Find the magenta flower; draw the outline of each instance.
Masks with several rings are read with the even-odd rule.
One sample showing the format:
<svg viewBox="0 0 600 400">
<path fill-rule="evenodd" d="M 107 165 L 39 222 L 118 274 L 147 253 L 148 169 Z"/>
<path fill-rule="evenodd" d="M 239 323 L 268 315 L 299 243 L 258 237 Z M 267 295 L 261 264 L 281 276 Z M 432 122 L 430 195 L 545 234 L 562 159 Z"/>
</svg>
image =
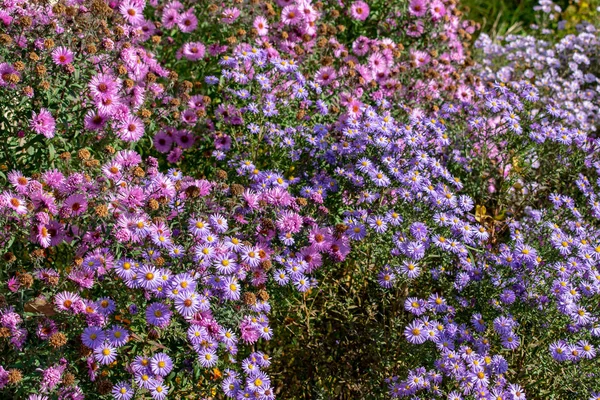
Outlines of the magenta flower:
<svg viewBox="0 0 600 400">
<path fill-rule="evenodd" d="M 133 0 L 126 0 L 122 2 L 119 8 L 119 11 L 125 20 L 130 24 L 135 26 L 140 24 L 144 21 L 143 12 L 142 8 L 138 6 L 138 2 Z"/>
<path fill-rule="evenodd" d="M 64 46 L 57 47 L 52 53 L 51 56 L 55 64 L 60 65 L 65 65 L 69 64 L 73 61 L 74 57 L 74 53 Z"/>
<path fill-rule="evenodd" d="M 426 3 L 425 0 L 411 0 L 409 6 L 409 13 L 417 17 L 420 17 L 424 15 L 427 11 Z"/>
<path fill-rule="evenodd" d="M 64 206 L 70 216 L 77 216 L 83 214 L 87 209 L 87 202 L 86 197 L 82 194 L 74 194 L 65 199 Z"/>
<path fill-rule="evenodd" d="M 136 142 L 143 136 L 144 132 L 144 125 L 141 119 L 135 116 L 131 115 L 127 115 L 123 121 L 119 125 L 117 132 L 117 136 L 122 140 L 128 142 Z"/>
<path fill-rule="evenodd" d="M 360 21 L 364 21 L 368 16 L 370 11 L 368 4 L 363 1 L 357 1 L 352 4 L 350 10 L 350 14 L 352 18 Z"/>
<path fill-rule="evenodd" d="M 47 109 L 43 108 L 38 112 L 40 113 L 33 112 L 32 117 L 30 121 L 30 128 L 38 134 L 42 134 L 47 138 L 53 138 L 55 131 L 55 120 L 51 114 Z"/>
<path fill-rule="evenodd" d="M 180 15 L 177 24 L 181 31 L 185 33 L 189 33 L 193 31 L 197 28 L 198 22 L 197 18 L 194 13 L 194 9 L 190 8 L 188 11 Z"/>
<path fill-rule="evenodd" d="M 231 24 L 236 21 L 240 14 L 240 10 L 236 8 L 228 8 L 222 11 L 222 17 L 221 21 L 227 24 Z"/>
</svg>

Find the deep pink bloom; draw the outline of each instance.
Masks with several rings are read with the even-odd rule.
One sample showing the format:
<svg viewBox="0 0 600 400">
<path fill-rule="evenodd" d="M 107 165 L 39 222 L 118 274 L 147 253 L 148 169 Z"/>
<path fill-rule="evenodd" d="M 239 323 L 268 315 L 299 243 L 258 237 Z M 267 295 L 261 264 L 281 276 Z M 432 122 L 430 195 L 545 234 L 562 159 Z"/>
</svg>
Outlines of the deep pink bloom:
<svg viewBox="0 0 600 400">
<path fill-rule="evenodd" d="M 194 9 L 190 8 L 186 13 L 181 14 L 177 22 L 178 26 L 182 32 L 187 33 L 194 31 L 197 27 L 198 23 L 197 17 L 195 16 Z"/>
<path fill-rule="evenodd" d="M 183 56 L 189 60 L 194 61 L 199 60 L 203 58 L 205 54 L 205 47 L 202 43 L 198 42 L 185 43 L 182 49 Z"/>
<path fill-rule="evenodd" d="M 360 21 L 364 21 L 368 16 L 370 11 L 368 4 L 363 1 L 358 1 L 354 3 L 353 3 L 351 7 L 350 12 L 352 18 Z"/>
<path fill-rule="evenodd" d="M 427 12 L 427 8 L 425 2 L 425 0 L 411 0 L 409 6 L 409 13 L 417 17 L 419 17 L 423 16 Z"/>
<path fill-rule="evenodd" d="M 144 21 L 143 12 L 142 8 L 138 6 L 137 1 L 131 0 L 126 0 L 119 6 L 119 11 L 125 20 L 130 24 L 136 26 L 140 24 Z"/>
<path fill-rule="evenodd" d="M 235 8 L 228 8 L 222 11 L 222 17 L 221 21 L 227 24 L 231 24 L 236 21 L 240 14 L 240 13 L 239 9 Z"/>
<path fill-rule="evenodd" d="M 54 137 L 55 129 L 55 120 L 49 111 L 43 108 L 38 112 L 40 113 L 33 112 L 32 117 L 30 121 L 30 126 L 32 130 L 39 134 L 43 134 L 46 138 L 50 138 Z"/>
<path fill-rule="evenodd" d="M 117 131 L 117 136 L 122 140 L 129 142 L 136 142 L 143 136 L 144 132 L 144 125 L 140 118 L 133 115 L 129 115 L 121 122 Z"/>
<path fill-rule="evenodd" d="M 84 195 L 80 194 L 75 194 L 70 196 L 65 200 L 64 205 L 68 212 L 69 216 L 75 216 L 80 215 L 87 210 L 87 201 Z"/>
<path fill-rule="evenodd" d="M 61 47 L 58 47 L 53 51 L 51 55 L 53 60 L 55 64 L 60 65 L 65 65 L 70 64 L 73 60 L 74 59 L 74 55 L 72 51 L 71 51 L 67 48 L 63 46 L 59 46 Z"/>
<path fill-rule="evenodd" d="M 336 79 L 337 75 L 335 69 L 329 66 L 326 66 L 319 69 L 315 76 L 315 79 L 320 85 L 325 86 L 329 85 L 331 83 Z"/>
</svg>

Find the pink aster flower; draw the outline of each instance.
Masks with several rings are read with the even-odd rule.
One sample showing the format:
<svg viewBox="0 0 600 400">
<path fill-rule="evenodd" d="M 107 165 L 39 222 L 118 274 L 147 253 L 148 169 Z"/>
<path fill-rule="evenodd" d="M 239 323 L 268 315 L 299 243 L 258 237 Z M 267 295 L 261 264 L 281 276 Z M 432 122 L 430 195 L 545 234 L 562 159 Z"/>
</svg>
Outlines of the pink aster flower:
<svg viewBox="0 0 600 400">
<path fill-rule="evenodd" d="M 188 11 L 180 15 L 177 24 L 182 32 L 187 33 L 194 31 L 197 28 L 198 22 L 197 18 L 192 7 Z"/>
<path fill-rule="evenodd" d="M 140 24 L 144 21 L 143 12 L 142 8 L 138 6 L 137 1 L 131 0 L 125 0 L 119 8 L 119 11 L 125 20 L 130 24 L 136 26 Z"/>
<path fill-rule="evenodd" d="M 64 46 L 60 46 L 53 51 L 51 55 L 53 60 L 55 64 L 60 65 L 65 65 L 69 64 L 73 61 L 74 57 L 74 53 L 70 50 Z"/>
<path fill-rule="evenodd" d="M 417 17 L 419 17 L 423 16 L 427 12 L 427 8 L 425 4 L 425 0 L 411 0 L 409 6 L 409 13 Z"/>
<path fill-rule="evenodd" d="M 68 210 L 68 214 L 71 216 L 75 216 L 80 215 L 87 210 L 87 202 L 85 196 L 81 194 L 75 194 L 70 196 L 66 199 L 64 203 L 64 207 Z"/>
<path fill-rule="evenodd" d="M 65 366 L 62 365 L 58 366 L 51 366 L 45 370 L 41 370 L 43 376 L 40 389 L 42 393 L 43 392 L 51 391 L 60 383 L 63 373 L 65 369 Z"/>
<path fill-rule="evenodd" d="M 38 134 L 43 134 L 46 138 L 50 138 L 54 137 L 55 129 L 56 125 L 55 120 L 51 114 L 47 109 L 43 108 L 38 112 L 40 113 L 33 112 L 32 117 L 30 121 L 30 128 Z"/>
<path fill-rule="evenodd" d="M 266 17 L 261 16 L 257 16 L 254 21 L 253 26 L 256 29 L 259 36 L 266 36 L 268 33 L 269 28 Z"/>
<path fill-rule="evenodd" d="M 240 13 L 239 9 L 235 8 L 228 8 L 222 11 L 222 17 L 221 21 L 227 24 L 231 24 L 236 21 L 240 14 Z"/>
<path fill-rule="evenodd" d="M 281 22 L 286 25 L 297 25 L 300 20 L 301 16 L 299 12 L 295 6 L 291 5 L 284 7 L 281 13 Z"/>
<path fill-rule="evenodd" d="M 129 115 L 121 122 L 117 131 L 117 136 L 122 140 L 129 142 L 136 142 L 143 136 L 144 132 L 144 125 L 140 118 L 132 115 Z"/>
<path fill-rule="evenodd" d="M 51 240 L 52 238 L 50 233 L 46 225 L 42 224 L 38 226 L 37 231 L 37 237 L 36 237 L 41 246 L 45 248 L 49 247 L 51 244 Z"/>
<path fill-rule="evenodd" d="M 81 301 L 81 298 L 77 294 L 65 291 L 60 293 L 55 296 L 54 302 L 58 310 L 63 311 L 72 310 L 77 302 Z"/>
<path fill-rule="evenodd" d="M 0 204 L 6 207 L 14 210 L 18 214 L 22 215 L 27 213 L 26 202 L 20 198 L 9 192 L 2 193 L 0 200 Z"/>
<path fill-rule="evenodd" d="M 337 76 L 334 68 L 333 68 L 329 66 L 326 66 L 319 69 L 315 76 L 315 79 L 320 85 L 325 86 L 329 85 L 331 83 L 335 80 Z"/>
<path fill-rule="evenodd" d="M 182 55 L 190 61 L 194 61 L 199 60 L 203 58 L 205 54 L 205 47 L 202 43 L 198 42 L 185 43 L 182 49 Z"/>
<path fill-rule="evenodd" d="M 442 18 L 443 18 L 446 13 L 446 10 L 443 2 L 441 1 L 433 1 L 430 5 L 430 11 L 432 18 L 432 20 L 436 21 Z"/>
<path fill-rule="evenodd" d="M 350 12 L 352 18 L 360 21 L 364 21 L 368 16 L 370 11 L 368 4 L 363 1 L 358 1 L 354 3 L 353 3 L 351 7 Z"/>
</svg>

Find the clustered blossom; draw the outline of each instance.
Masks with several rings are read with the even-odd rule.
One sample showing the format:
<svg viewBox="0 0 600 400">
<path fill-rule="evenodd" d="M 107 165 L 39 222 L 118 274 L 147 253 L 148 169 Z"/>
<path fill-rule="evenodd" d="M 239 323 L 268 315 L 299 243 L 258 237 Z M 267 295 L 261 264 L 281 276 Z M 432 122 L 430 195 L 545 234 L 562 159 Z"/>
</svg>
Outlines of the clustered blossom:
<svg viewBox="0 0 600 400">
<path fill-rule="evenodd" d="M 115 298 L 94 296 L 95 290 L 101 290 L 101 282 L 111 278 L 139 300 L 137 304 L 145 309 L 139 321 L 150 336 L 156 329 L 165 330 L 178 319 L 187 326 L 188 346 L 195 350 L 198 363 L 205 368 L 215 367 L 221 358 L 233 362 L 240 347 L 273 337 L 268 316 L 271 307 L 263 287 L 273 266 L 277 267 L 278 284 L 294 284 L 301 291 L 307 291 L 313 283 L 308 274 L 318 266 L 305 259 L 333 256 L 341 261 L 340 250 L 331 250 L 336 242 L 331 230 L 301 216 L 297 199 L 281 187 L 276 187 L 269 181 L 258 181 L 249 188 L 236 194 L 212 182 L 185 177 L 178 170 L 171 170 L 168 175 L 159 172 L 153 159 L 147 159 L 145 165 L 137 153 L 125 149 L 95 169 L 96 177 L 91 181 L 78 172 L 66 174 L 56 171 L 46 173 L 40 180 L 19 176 L 13 185 L 22 195 L 16 208 L 16 196 L 10 192 L 3 193 L 2 216 L 7 223 L 21 226 L 21 234 L 44 249 L 58 248 L 63 242 L 77 247 L 78 260 L 67 274 L 39 266 L 32 274 L 39 279 L 64 288 L 47 299 L 53 306 L 45 314 L 51 317 L 55 312 L 80 326 L 78 336 L 85 347 L 90 349 L 89 363 L 92 380 L 96 380 L 97 368 L 117 362 L 133 336 L 131 321 L 124 324 L 119 310 L 127 305 Z M 138 356 L 129 366 L 135 385 L 121 384 L 114 386 L 117 398 L 131 398 L 137 390 L 147 390 L 155 399 L 162 399 L 169 391 L 163 380 L 175 366 L 169 353 L 156 352 Z M 233 397 L 240 393 L 274 398 L 273 391 L 263 369 L 269 366 L 268 355 L 253 353 L 244 361 L 256 365 L 241 375 L 231 369 L 226 380 L 233 388 L 226 391 Z M 22 349 L 28 333 L 21 325 L 23 319 L 11 307 L 0 311 L 0 322 L 15 349 Z M 50 367 L 43 372 L 42 392 L 53 391 L 68 365 L 65 361 L 60 368 Z M 237 326 L 231 321 L 219 322 L 216 310 L 234 303 L 240 315 Z M 59 325 L 47 318 L 40 321 L 39 338 L 50 342 Z M 229 211 L 218 204 L 228 196 L 236 204 Z M 265 222 L 268 208 L 272 215 L 282 215 L 277 224 Z M 116 248 L 131 246 L 126 257 L 117 256 Z M 103 230 L 114 232 L 111 239 L 103 238 L 99 233 Z M 285 256 L 297 245 L 296 256 Z M 233 224 L 236 219 L 246 234 Z M 128 320 L 137 318 L 131 311 Z M 43 250 L 35 256 L 44 258 Z M 111 169 L 120 171 L 116 177 Z M 17 280 L 15 291 L 20 289 Z"/>
</svg>

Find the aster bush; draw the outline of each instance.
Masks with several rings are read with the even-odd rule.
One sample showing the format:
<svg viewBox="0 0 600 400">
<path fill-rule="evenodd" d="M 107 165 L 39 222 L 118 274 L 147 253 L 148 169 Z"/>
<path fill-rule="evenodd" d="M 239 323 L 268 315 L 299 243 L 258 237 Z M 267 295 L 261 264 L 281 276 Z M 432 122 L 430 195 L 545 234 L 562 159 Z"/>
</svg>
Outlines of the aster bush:
<svg viewBox="0 0 600 400">
<path fill-rule="evenodd" d="M 136 152 L 120 151 L 105 165 L 67 174 L 51 169 L 35 180 L 17 173 L 8 174 L 13 189 L 3 193 L 3 217 L 7 228 L 3 240 L 5 251 L 3 274 L 8 281 L 2 314 L 2 335 L 7 341 L 3 353 L 6 361 L 31 373 L 31 381 L 8 391 L 22 396 L 36 387 L 43 393 L 53 392 L 65 374 L 75 375 L 75 381 L 60 390 L 60 396 L 84 390 L 95 380 L 101 395 L 112 391 L 116 398 L 130 398 L 133 394 L 131 379 L 136 381 L 136 389 L 150 391 L 155 398 L 163 398 L 173 384 L 181 395 L 193 391 L 195 382 L 203 375 L 210 383 L 210 375 L 202 371 L 213 367 L 213 375 L 230 365 L 238 353 L 243 354 L 242 371 L 226 370 L 222 387 L 227 395 L 243 390 L 273 396 L 268 377 L 260 369 L 269 366 L 269 358 L 259 352 L 242 350 L 260 339 L 269 340 L 273 334 L 268 319 L 270 308 L 268 292 L 264 290 L 268 276 L 272 273 L 279 284 L 292 284 L 304 292 L 311 286 L 311 265 L 289 253 L 301 254 L 309 250 L 320 257 L 331 251 L 331 231 L 318 226 L 314 218 L 305 219 L 299 214 L 302 204 L 283 189 L 272 187 L 255 191 L 237 184 L 231 186 L 186 177 L 174 168 L 166 175 L 158 172 L 156 161 L 149 157 L 144 164 Z M 305 247 L 291 247 L 305 228 Z M 45 355 L 45 348 L 54 350 Z"/>
<path fill-rule="evenodd" d="M 101 398 L 124 400 L 136 398 L 336 398 L 553 399 L 598 397 L 598 233 L 597 32 L 593 24 L 582 23 L 577 34 L 551 36 L 565 25 L 555 4 L 543 0 L 535 10 L 542 12 L 530 36 L 480 37 L 470 51 L 477 24 L 461 18 L 460 5 L 451 0 L 320 2 L 305 0 L 198 2 L 187 1 L 97 0 L 36 1 L 0 0 L 0 126 L 4 135 L 0 150 L 0 247 L 0 394 L 6 398 L 35 400 Z"/>
</svg>

